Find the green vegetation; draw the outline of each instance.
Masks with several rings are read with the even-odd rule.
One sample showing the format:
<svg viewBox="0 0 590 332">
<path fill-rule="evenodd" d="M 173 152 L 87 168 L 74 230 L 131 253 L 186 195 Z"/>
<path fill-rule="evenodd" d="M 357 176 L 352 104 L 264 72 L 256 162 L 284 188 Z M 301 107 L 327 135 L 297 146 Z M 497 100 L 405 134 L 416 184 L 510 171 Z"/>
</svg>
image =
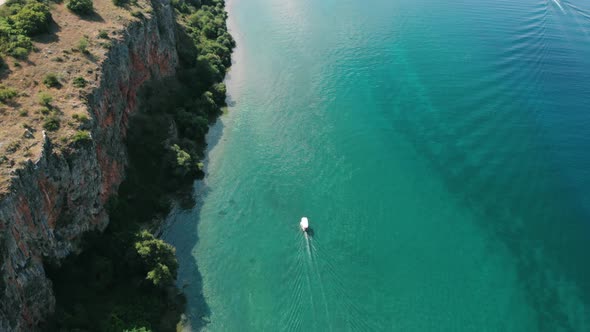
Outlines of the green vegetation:
<svg viewBox="0 0 590 332">
<path fill-rule="evenodd" d="M 85 114 L 76 114 L 78 113 L 72 115 L 72 117 L 73 119 L 78 121 L 82 123 L 85 123 L 90 120 L 88 118 Z"/>
<path fill-rule="evenodd" d="M 73 86 L 78 88 L 82 88 L 86 87 L 87 83 L 87 81 L 82 77 L 75 77 L 72 82 Z"/>
<path fill-rule="evenodd" d="M 146 327 L 141 327 L 139 328 L 134 328 L 126 330 L 123 331 L 125 332 L 151 332 L 151 330 L 144 328 Z"/>
<path fill-rule="evenodd" d="M 181 176 L 185 176 L 192 172 L 198 171 L 197 164 L 198 163 L 194 162 L 190 154 L 182 149 L 176 144 L 175 144 L 170 147 L 171 152 L 176 156 L 169 160 L 173 162 L 169 167 L 174 170 L 174 174 Z"/>
<path fill-rule="evenodd" d="M 16 13 L 10 17 L 13 23 L 13 27 L 17 30 L 22 31 L 25 35 L 30 36 L 42 33 L 47 32 L 52 18 L 48 6 L 40 2 L 32 1 L 27 3 Z"/>
<path fill-rule="evenodd" d="M 40 92 L 38 95 L 38 100 L 40 105 L 47 107 L 50 107 L 51 101 L 52 103 L 53 97 L 47 92 Z"/>
<path fill-rule="evenodd" d="M 94 9 L 92 0 L 69 0 L 66 5 L 67 8 L 73 12 L 80 15 L 87 15 L 93 13 Z"/>
<path fill-rule="evenodd" d="M 49 74 L 46 74 L 43 80 L 43 84 L 47 87 L 50 88 L 54 87 L 58 87 L 61 85 L 56 74 L 52 73 L 47 73 Z"/>
<path fill-rule="evenodd" d="M 102 39 L 109 39 L 108 32 L 105 30 L 99 30 L 98 37 Z"/>
<path fill-rule="evenodd" d="M 83 36 L 78 42 L 77 47 L 76 45 L 76 50 L 80 51 L 82 53 L 87 54 L 88 52 L 89 41 L 88 41 L 87 37 Z"/>
<path fill-rule="evenodd" d="M 108 41 L 99 42 L 98 44 L 102 47 L 106 49 L 110 49 L 112 47 L 112 43 L 110 40 Z"/>
<path fill-rule="evenodd" d="M 175 331 L 180 315 L 184 310 L 184 298 L 174 284 L 178 267 L 173 247 L 158 239 L 148 231 L 156 220 L 168 214 L 171 200 L 180 201 L 181 206 L 191 206 L 193 180 L 203 175 L 203 152 L 209 124 L 220 114 L 225 102 L 225 87 L 221 82 L 231 62 L 230 55 L 235 43 L 225 28 L 226 15 L 223 0 L 177 0 L 173 3 L 177 11 L 180 68 L 178 76 L 145 85 L 140 94 L 141 104 L 137 113 L 131 118 L 127 138 L 129 161 L 126 179 L 121 185 L 117 196 L 111 198 L 108 204 L 111 222 L 104 234 L 90 234 L 84 242 L 86 249 L 77 257 L 70 257 L 60 269 L 48 266 L 47 270 L 54 283 L 57 302 L 55 318 L 43 330 L 152 331 Z M 170 137 L 171 131 L 162 128 L 175 128 L 176 135 Z M 114 0 L 116 5 L 125 5 L 123 0 Z"/>
<path fill-rule="evenodd" d="M 19 112 L 19 116 L 24 117 L 28 116 L 28 111 L 25 109 L 21 109 Z"/>
<path fill-rule="evenodd" d="M 48 131 L 55 131 L 59 129 L 60 125 L 60 118 L 56 114 L 52 114 L 47 117 L 44 120 L 43 124 L 43 128 Z"/>
<path fill-rule="evenodd" d="M 44 115 L 46 115 L 50 114 L 51 110 L 49 107 L 41 107 L 39 110 L 40 113 Z"/>
<path fill-rule="evenodd" d="M 103 234 L 97 233 L 88 234 L 84 241 L 87 248 L 77 257 L 72 257 L 65 261 L 61 268 L 47 266 L 48 275 L 54 282 L 57 303 L 55 317 L 40 330 L 49 331 L 120 331 L 144 328 L 155 331 L 174 331 L 178 318 L 183 311 L 184 299 L 170 282 L 176 278 L 176 262 L 173 251 L 161 241 L 137 230 L 137 224 L 126 222 L 118 212 L 113 212 L 111 221 L 112 225 Z M 153 277 L 147 280 L 149 272 Z M 113 223 L 120 223 L 117 228 Z M 64 225 L 69 221 L 63 220 Z M 113 205 L 120 204 L 113 201 Z M 145 257 L 140 256 L 140 251 Z M 151 267 L 152 262 L 156 267 Z"/>
<path fill-rule="evenodd" d="M 45 3 L 33 0 L 26 1 L 24 0 L 11 0 L 0 8 L 0 53 L 4 55 L 9 55 L 18 58 L 24 58 L 31 51 L 33 46 L 30 37 L 43 33 L 48 32 L 52 19 L 49 8 Z"/>
<path fill-rule="evenodd" d="M 0 102 L 3 103 L 4 103 L 11 100 L 18 95 L 18 93 L 15 89 L 8 87 L 3 86 L 5 85 L 0 85 Z"/>
<path fill-rule="evenodd" d="M 138 235 L 138 240 L 135 244 L 135 249 L 141 260 L 143 267 L 146 272 L 146 279 L 151 281 L 156 286 L 162 286 L 171 285 L 175 279 L 178 266 L 175 255 L 175 248 L 161 240 L 154 237 L 150 232 L 143 230 Z"/>
<path fill-rule="evenodd" d="M 117 6 L 121 7 L 128 3 L 128 1 L 126 0 L 112 0 L 113 4 Z"/>
<path fill-rule="evenodd" d="M 133 10 L 132 12 L 131 10 L 131 15 L 137 18 L 141 18 L 140 19 L 144 17 L 143 12 L 139 10 Z"/>
<path fill-rule="evenodd" d="M 72 142 L 76 143 L 81 142 L 88 142 L 92 140 L 90 132 L 86 130 L 78 130 L 72 137 Z"/>
</svg>

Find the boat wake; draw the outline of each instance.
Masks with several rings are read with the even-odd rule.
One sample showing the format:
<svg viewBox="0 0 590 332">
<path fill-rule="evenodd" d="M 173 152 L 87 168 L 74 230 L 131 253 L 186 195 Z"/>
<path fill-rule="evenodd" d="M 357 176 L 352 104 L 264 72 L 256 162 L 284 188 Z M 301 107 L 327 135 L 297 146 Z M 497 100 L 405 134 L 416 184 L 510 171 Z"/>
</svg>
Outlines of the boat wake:
<svg viewBox="0 0 590 332">
<path fill-rule="evenodd" d="M 311 270 L 316 280 L 320 290 L 320 293 L 322 297 L 322 301 L 324 305 L 324 309 L 329 327 L 330 332 L 333 330 L 331 324 L 330 313 L 328 308 L 328 304 L 323 282 L 317 262 L 317 260 L 311 253 L 313 247 L 311 241 L 311 237 L 305 232 L 305 239 L 306 239 L 309 256 L 309 261 Z"/>
<path fill-rule="evenodd" d="M 564 14 L 565 12 L 565 11 L 560 1 L 558 0 L 552 0 L 559 8 Z"/>
<path fill-rule="evenodd" d="M 365 308 L 359 307 L 349 294 L 350 284 L 346 286 L 337 263 L 343 259 L 322 244 L 320 237 L 314 236 L 309 232 L 300 232 L 293 232 L 294 245 L 298 252 L 292 264 L 286 274 L 290 287 L 290 296 L 285 296 L 283 304 L 285 308 L 281 315 L 282 325 L 281 331 L 319 330 L 324 331 L 359 331 L 380 330 L 367 316 Z"/>
<path fill-rule="evenodd" d="M 304 234 L 305 238 L 307 253 L 308 253 L 308 257 L 310 261 L 312 260 L 311 249 L 311 239 L 308 233 L 306 231 Z"/>
</svg>

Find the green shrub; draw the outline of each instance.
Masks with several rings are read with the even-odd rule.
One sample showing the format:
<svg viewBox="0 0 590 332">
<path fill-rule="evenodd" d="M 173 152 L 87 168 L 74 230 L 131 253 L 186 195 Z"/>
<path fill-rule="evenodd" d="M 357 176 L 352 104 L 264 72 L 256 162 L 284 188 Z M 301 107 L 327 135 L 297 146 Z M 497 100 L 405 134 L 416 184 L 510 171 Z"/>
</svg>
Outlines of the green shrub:
<svg viewBox="0 0 590 332">
<path fill-rule="evenodd" d="M 110 49 L 112 46 L 112 45 L 111 41 L 104 41 L 106 42 L 101 42 L 98 44 L 102 47 L 106 49 Z"/>
<path fill-rule="evenodd" d="M 144 17 L 143 13 L 141 11 L 137 10 L 133 10 L 131 13 L 132 16 L 137 18 L 141 18 L 140 19 Z"/>
<path fill-rule="evenodd" d="M 50 108 L 46 107 L 41 107 L 39 110 L 40 113 L 44 115 L 46 115 L 50 114 L 51 110 Z"/>
<path fill-rule="evenodd" d="M 81 88 L 82 88 L 86 87 L 87 83 L 87 81 L 82 77 L 78 77 L 74 78 L 72 83 L 74 87 Z"/>
<path fill-rule="evenodd" d="M 73 114 L 72 117 L 73 119 L 82 123 L 89 121 L 89 119 L 85 114 L 81 114 L 75 113 L 77 114 Z"/>
<path fill-rule="evenodd" d="M 24 109 L 23 109 L 19 111 L 19 116 L 24 117 L 28 116 L 28 111 Z"/>
<path fill-rule="evenodd" d="M 225 105 L 226 91 L 226 85 L 223 83 L 216 83 L 218 84 L 214 84 L 211 90 L 212 94 L 211 96 L 217 105 Z"/>
<path fill-rule="evenodd" d="M 135 244 L 135 249 L 142 261 L 143 266 L 147 273 L 146 279 L 150 280 L 155 286 L 165 286 L 170 284 L 175 280 L 178 268 L 178 264 L 175 255 L 175 248 L 169 244 L 161 240 L 156 238 L 150 233 L 144 230 L 138 234 L 138 240 Z"/>
<path fill-rule="evenodd" d="M 29 49 L 22 47 L 15 47 L 8 53 L 15 58 L 20 59 L 25 59 L 29 53 L 30 51 Z"/>
<path fill-rule="evenodd" d="M 50 88 L 55 87 L 59 87 L 60 85 L 60 83 L 58 79 L 56 74 L 52 73 L 47 73 L 49 74 L 46 74 L 43 80 L 43 84 L 47 87 Z"/>
<path fill-rule="evenodd" d="M 145 327 L 134 327 L 134 328 L 125 330 L 122 332 L 152 332 L 152 330 Z"/>
<path fill-rule="evenodd" d="M 40 92 L 38 95 L 38 100 L 40 104 L 40 105 L 44 106 L 49 107 L 53 99 L 53 98 L 50 93 L 44 92 Z"/>
<path fill-rule="evenodd" d="M 29 36 L 46 31 L 49 25 L 51 18 L 46 6 L 40 3 L 33 1 L 23 7 L 24 1 L 18 1 L 14 0 L 0 7 L 0 52 L 18 58 L 25 58 L 33 46 Z"/>
<path fill-rule="evenodd" d="M 93 8 L 93 4 L 92 0 L 69 0 L 66 6 L 69 9 L 73 12 L 80 15 L 87 15 L 92 13 L 94 9 Z"/>
<path fill-rule="evenodd" d="M 120 7 L 124 6 L 128 1 L 126 0 L 112 0 L 113 4 Z"/>
<path fill-rule="evenodd" d="M 81 142 L 88 142 L 92 140 L 90 132 L 86 130 L 79 130 L 72 136 L 72 140 L 74 143 Z"/>
<path fill-rule="evenodd" d="M 40 2 L 35 1 L 31 1 L 24 6 L 14 15 L 10 17 L 13 22 L 14 28 L 19 31 L 22 31 L 25 35 L 30 36 L 48 31 L 50 23 L 52 19 L 48 6 Z"/>
<path fill-rule="evenodd" d="M 78 42 L 76 49 L 81 52 L 86 54 L 87 52 L 88 54 L 88 49 L 89 43 L 87 38 L 86 37 L 82 37 Z"/>
<path fill-rule="evenodd" d="M 108 32 L 105 30 L 99 30 L 98 37 L 104 39 L 109 39 Z"/>
<path fill-rule="evenodd" d="M 5 102 L 12 99 L 18 95 L 18 93 L 15 89 L 3 86 L 4 85 L 0 85 L 0 102 Z"/>
<path fill-rule="evenodd" d="M 49 116 L 44 120 L 43 127 L 44 129 L 50 131 L 55 131 L 59 129 L 60 125 L 60 120 L 58 116 L 54 114 Z"/>
<path fill-rule="evenodd" d="M 175 144 L 170 147 L 171 152 L 170 161 L 171 167 L 174 173 L 178 176 L 184 177 L 190 174 L 196 170 L 196 164 L 193 160 L 191 154 L 184 150 L 179 146 L 179 145 Z"/>
</svg>

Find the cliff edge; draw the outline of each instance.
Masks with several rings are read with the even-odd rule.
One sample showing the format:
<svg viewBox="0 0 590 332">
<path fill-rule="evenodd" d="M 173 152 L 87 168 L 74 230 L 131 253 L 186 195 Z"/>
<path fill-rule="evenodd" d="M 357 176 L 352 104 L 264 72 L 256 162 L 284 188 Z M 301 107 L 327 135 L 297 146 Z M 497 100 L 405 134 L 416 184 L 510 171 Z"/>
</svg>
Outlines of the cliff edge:
<svg viewBox="0 0 590 332">
<path fill-rule="evenodd" d="M 52 12 L 54 24 L 53 33 L 34 40 L 36 52 L 31 54 L 25 64 L 8 63 L 8 73 L 2 79 L 3 84 L 22 87 L 22 91 L 13 103 L 4 106 L 0 115 L 3 126 L 0 136 L 0 152 L 4 161 L 0 164 L 3 188 L 0 204 L 0 331 L 31 330 L 54 310 L 55 304 L 51 282 L 45 275 L 43 262 L 57 262 L 78 249 L 82 235 L 89 230 L 103 230 L 110 221 L 105 206 L 123 179 L 127 160 L 125 141 L 129 118 L 136 110 L 138 89 L 146 82 L 174 75 L 178 64 L 173 10 L 168 0 L 159 0 L 151 2 L 139 1 L 133 10 L 117 7 L 109 0 L 94 0 L 95 16 L 82 21 L 66 9 L 64 4 L 55 4 Z M 36 96 L 45 91 L 52 93 L 51 107 L 61 121 L 59 130 L 43 130 L 43 115 L 33 115 L 26 121 L 13 115 L 18 110 L 39 108 Z M 39 83 L 50 69 L 56 72 L 60 83 L 60 89 L 47 89 Z M 89 48 L 76 53 L 72 49 L 72 43 L 85 40 Z M 72 87 L 69 83 L 74 81 L 81 76 L 88 84 L 84 87 Z"/>
</svg>

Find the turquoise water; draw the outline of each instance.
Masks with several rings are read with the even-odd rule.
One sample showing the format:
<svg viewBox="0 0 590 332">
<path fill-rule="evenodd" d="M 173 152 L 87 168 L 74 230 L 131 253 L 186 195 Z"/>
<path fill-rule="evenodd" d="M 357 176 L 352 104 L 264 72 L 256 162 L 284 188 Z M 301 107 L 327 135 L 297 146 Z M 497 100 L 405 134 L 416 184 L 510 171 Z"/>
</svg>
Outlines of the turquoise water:
<svg viewBox="0 0 590 332">
<path fill-rule="evenodd" d="M 590 134 L 590 5 L 587 1 L 543 0 L 368 0 L 229 0 L 230 26 L 238 44 L 227 82 L 231 107 L 210 133 L 206 179 L 194 185 L 198 204 L 190 210 L 176 209 L 163 236 L 177 246 L 180 263 L 179 281 L 188 296 L 189 329 L 212 331 L 590 331 Z M 301 216 L 308 216 L 315 235 L 308 240 L 297 227 Z"/>
</svg>

